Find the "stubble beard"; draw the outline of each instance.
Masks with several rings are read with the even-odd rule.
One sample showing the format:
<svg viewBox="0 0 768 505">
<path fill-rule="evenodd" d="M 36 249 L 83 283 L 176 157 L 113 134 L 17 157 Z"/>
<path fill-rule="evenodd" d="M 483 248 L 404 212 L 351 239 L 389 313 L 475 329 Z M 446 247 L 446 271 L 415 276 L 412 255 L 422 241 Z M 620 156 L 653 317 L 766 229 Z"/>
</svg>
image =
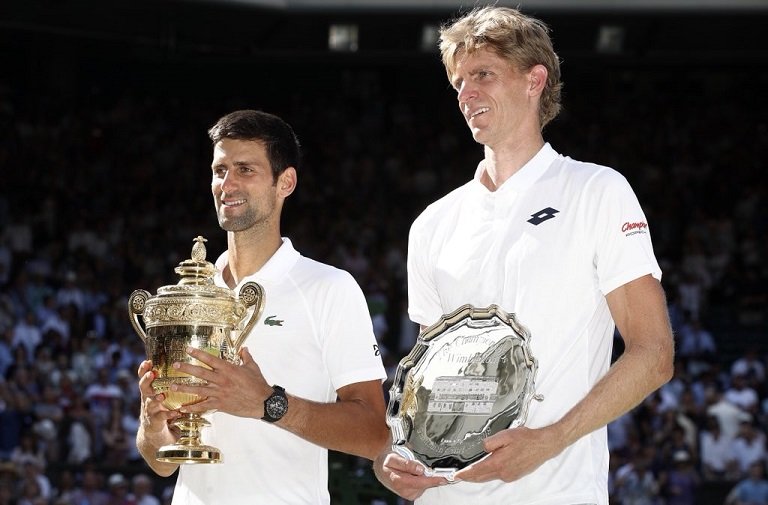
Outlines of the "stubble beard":
<svg viewBox="0 0 768 505">
<path fill-rule="evenodd" d="M 270 208 L 262 210 L 252 207 L 248 207 L 242 214 L 231 217 L 226 217 L 223 212 L 224 207 L 222 203 L 217 213 L 218 222 L 220 227 L 225 231 L 230 232 L 239 232 L 254 228 L 262 227 L 266 225 L 275 210 L 274 205 L 274 201 Z"/>
<path fill-rule="evenodd" d="M 258 222 L 258 218 L 252 210 L 250 210 L 243 215 L 230 218 L 225 217 L 220 214 L 218 216 L 219 225 L 224 231 L 231 232 L 237 232 L 246 230 L 250 228 Z"/>
</svg>

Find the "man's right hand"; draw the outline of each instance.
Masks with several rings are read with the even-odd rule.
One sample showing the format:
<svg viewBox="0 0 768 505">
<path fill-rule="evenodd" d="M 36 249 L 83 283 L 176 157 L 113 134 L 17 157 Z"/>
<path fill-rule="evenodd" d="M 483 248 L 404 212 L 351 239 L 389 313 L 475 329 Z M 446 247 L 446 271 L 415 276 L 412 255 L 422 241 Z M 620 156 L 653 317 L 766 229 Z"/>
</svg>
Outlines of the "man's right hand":
<svg viewBox="0 0 768 505">
<path fill-rule="evenodd" d="M 163 404 L 165 396 L 154 392 L 152 384 L 155 378 L 151 360 L 145 360 L 140 365 L 137 372 L 139 380 L 139 386 L 141 397 L 140 425 L 137 435 L 136 443 L 140 453 L 146 462 L 158 475 L 169 476 L 178 468 L 178 464 L 160 462 L 156 460 L 155 453 L 161 446 L 174 443 L 178 438 L 179 434 L 177 429 L 171 427 L 170 423 L 180 416 L 180 412 L 167 409 Z"/>
<path fill-rule="evenodd" d="M 428 477 L 424 475 L 424 467 L 416 461 L 408 460 L 395 453 L 384 453 L 377 458 L 374 463 L 374 472 L 380 482 L 391 491 L 408 500 L 414 500 L 422 495 L 427 488 L 450 484 L 444 477 Z"/>
<path fill-rule="evenodd" d="M 155 393 L 152 387 L 152 383 L 155 378 L 155 374 L 152 368 L 152 361 L 146 360 L 140 364 L 138 371 L 139 383 L 139 387 L 141 395 L 141 413 L 140 417 L 141 427 L 144 431 L 146 436 L 150 438 L 156 438 L 159 436 L 168 435 L 165 431 L 169 429 L 169 422 L 179 417 L 179 412 L 170 410 L 163 406 L 164 395 Z M 168 441 L 163 439 L 162 444 Z"/>
</svg>

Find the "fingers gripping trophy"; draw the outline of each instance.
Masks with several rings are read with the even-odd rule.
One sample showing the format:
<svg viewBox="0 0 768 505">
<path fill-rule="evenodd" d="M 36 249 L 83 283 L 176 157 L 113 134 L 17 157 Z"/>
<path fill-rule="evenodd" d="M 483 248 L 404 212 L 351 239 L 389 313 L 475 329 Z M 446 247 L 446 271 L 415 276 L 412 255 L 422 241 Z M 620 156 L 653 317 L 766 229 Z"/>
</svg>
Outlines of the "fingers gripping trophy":
<svg viewBox="0 0 768 505">
<path fill-rule="evenodd" d="M 264 290 L 258 283 L 250 282 L 243 285 L 236 296 L 232 290 L 214 285 L 215 266 L 206 260 L 205 238 L 198 235 L 192 248 L 191 258 L 180 263 L 174 270 L 182 277 L 177 284 L 160 287 L 155 297 L 143 289 L 135 290 L 129 297 L 128 306 L 132 326 L 144 342 L 147 358 L 151 360 L 155 377 L 152 386 L 155 393 L 165 395 L 164 406 L 172 410 L 204 400 L 198 395 L 171 391 L 171 385 L 205 384 L 204 380 L 176 370 L 172 366 L 175 361 L 206 366 L 186 353 L 188 347 L 200 349 L 233 363 L 239 362 L 239 351 L 246 337 L 260 316 L 264 306 Z M 181 434 L 176 443 L 161 447 L 155 455 L 159 461 L 175 463 L 218 463 L 223 459 L 220 449 L 201 443 L 201 429 L 211 423 L 199 413 L 184 413 L 173 422 Z M 139 316 L 143 318 L 144 326 L 140 325 Z M 253 312 L 247 317 L 252 306 Z"/>
</svg>

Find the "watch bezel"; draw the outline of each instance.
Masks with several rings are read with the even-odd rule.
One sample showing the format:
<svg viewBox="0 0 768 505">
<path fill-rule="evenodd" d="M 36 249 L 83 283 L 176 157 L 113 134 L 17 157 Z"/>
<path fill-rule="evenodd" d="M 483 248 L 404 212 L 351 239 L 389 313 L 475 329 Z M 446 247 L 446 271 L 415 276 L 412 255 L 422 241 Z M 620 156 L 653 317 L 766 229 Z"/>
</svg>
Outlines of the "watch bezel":
<svg viewBox="0 0 768 505">
<path fill-rule="evenodd" d="M 272 394 L 264 400 L 264 413 L 263 420 L 273 423 L 281 419 L 286 414 L 288 407 L 288 400 L 283 387 L 274 384 Z"/>
</svg>

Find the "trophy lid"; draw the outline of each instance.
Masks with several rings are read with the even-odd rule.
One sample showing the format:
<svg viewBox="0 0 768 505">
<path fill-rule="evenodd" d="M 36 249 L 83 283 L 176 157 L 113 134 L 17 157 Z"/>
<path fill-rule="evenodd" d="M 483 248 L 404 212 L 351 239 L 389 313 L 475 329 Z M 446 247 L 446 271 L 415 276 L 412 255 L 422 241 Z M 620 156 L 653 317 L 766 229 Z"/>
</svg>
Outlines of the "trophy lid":
<svg viewBox="0 0 768 505">
<path fill-rule="evenodd" d="M 191 258 L 181 262 L 175 269 L 175 272 L 179 274 L 181 278 L 178 284 L 183 285 L 193 284 L 194 285 L 200 285 L 213 284 L 213 279 L 217 270 L 214 265 L 206 260 L 207 252 L 204 242 L 208 240 L 201 236 L 197 236 L 191 252 Z"/>
<path fill-rule="evenodd" d="M 217 299 L 221 301 L 225 300 L 229 303 L 235 303 L 235 294 L 231 289 L 215 285 L 214 280 L 217 270 L 215 266 L 206 260 L 207 251 L 204 244 L 207 240 L 201 236 L 197 236 L 194 240 L 190 258 L 179 263 L 175 270 L 181 277 L 177 284 L 168 285 L 158 288 L 157 297 L 171 297 L 180 298 L 193 297 L 196 302 L 201 302 L 200 297 Z"/>
<path fill-rule="evenodd" d="M 224 286 L 218 286 L 213 282 L 218 269 L 206 259 L 205 237 L 198 236 L 194 240 L 190 259 L 181 262 L 174 270 L 182 277 L 178 283 L 159 287 L 156 297 L 143 290 L 136 290 L 129 299 L 129 308 L 135 328 L 140 331 L 137 316 L 141 314 L 147 329 L 158 326 L 181 325 L 201 325 L 232 329 L 239 325 L 247 313 L 248 308 L 263 301 L 263 289 L 254 282 L 247 283 L 241 287 L 238 297 L 234 291 Z"/>
</svg>

